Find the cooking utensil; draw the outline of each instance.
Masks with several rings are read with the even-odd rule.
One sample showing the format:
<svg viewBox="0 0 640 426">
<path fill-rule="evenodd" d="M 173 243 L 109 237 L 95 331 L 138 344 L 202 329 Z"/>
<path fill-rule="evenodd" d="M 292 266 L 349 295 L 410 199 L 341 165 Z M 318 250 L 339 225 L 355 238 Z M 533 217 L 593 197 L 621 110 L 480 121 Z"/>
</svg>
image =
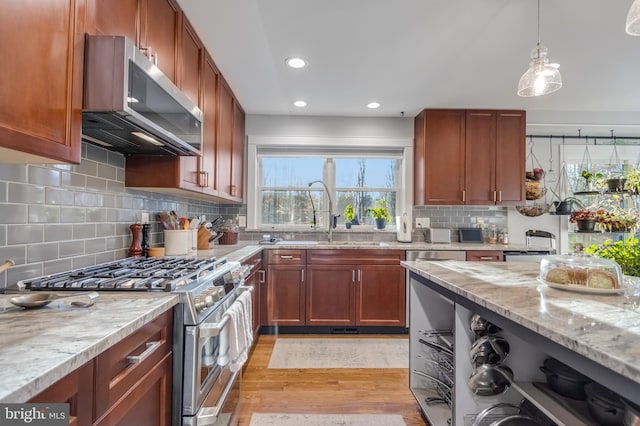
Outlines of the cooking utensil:
<svg viewBox="0 0 640 426">
<path fill-rule="evenodd" d="M 224 236 L 224 232 L 218 232 L 220 233 L 213 232 L 211 237 L 208 239 L 208 243 L 213 243 L 217 241 Z"/>
<path fill-rule="evenodd" d="M 15 265 L 15 261 L 11 259 L 7 259 L 4 263 L 0 265 L 0 273 L 4 271 L 10 267 Z"/>
<path fill-rule="evenodd" d="M 640 426 L 640 407 L 634 405 L 623 399 L 622 401 L 625 407 L 624 420 L 624 426 Z"/>
<path fill-rule="evenodd" d="M 162 211 L 158 213 L 158 217 L 162 226 L 163 230 L 173 230 L 173 222 L 170 216 L 167 212 Z"/>
<path fill-rule="evenodd" d="M 508 388 L 513 380 L 513 371 L 508 367 L 501 364 L 483 364 L 476 368 L 473 372 L 468 381 L 468 385 L 474 394 L 482 396 L 494 396 L 505 392 Z"/>
<path fill-rule="evenodd" d="M 578 400 L 585 400 L 586 396 L 584 386 L 592 380 L 557 360 L 553 358 L 547 358 L 539 369 L 546 375 L 549 388 L 555 392 L 563 396 Z"/>
<path fill-rule="evenodd" d="M 619 396 L 613 392 L 597 383 L 593 382 L 585 385 L 583 390 L 585 391 L 588 409 L 593 418 L 597 420 L 600 425 L 607 426 L 617 426 L 623 424 L 623 420 L 625 415 L 625 406 Z"/>
<path fill-rule="evenodd" d="M 482 337 L 475 341 L 470 350 L 470 356 L 473 364 L 477 366 L 484 364 L 497 364 L 503 362 L 507 357 L 510 350 L 510 346 L 506 339 L 498 336 L 491 336 L 487 335 Z"/>
<path fill-rule="evenodd" d="M 201 223 L 201 221 L 200 217 L 195 217 L 189 221 L 189 229 L 198 229 Z"/>
<path fill-rule="evenodd" d="M 181 221 L 177 214 L 174 210 L 171 210 L 170 213 L 170 217 L 173 224 L 173 229 L 182 229 L 181 225 Z"/>
<path fill-rule="evenodd" d="M 9 301 L 16 306 L 26 308 L 36 308 L 45 306 L 57 299 L 75 299 L 75 298 L 79 299 L 71 302 L 72 305 L 82 307 L 88 307 L 94 304 L 99 296 L 98 292 L 88 292 L 90 293 L 73 294 L 69 295 L 65 294 L 43 293 L 32 293 L 10 298 Z"/>
<path fill-rule="evenodd" d="M 514 411 L 514 413 L 496 421 L 492 422 L 490 426 L 533 426 L 539 425 L 539 423 L 531 417 L 522 413 L 520 407 L 507 403 L 498 403 L 486 408 L 477 415 L 475 420 L 472 426 L 477 426 L 481 425 L 486 416 L 500 408 L 503 411 Z"/>
<path fill-rule="evenodd" d="M 471 316 L 470 325 L 470 329 L 478 336 L 482 336 L 491 334 L 495 334 L 501 331 L 502 329 L 494 324 L 488 321 L 479 315 L 475 314 Z"/>
</svg>

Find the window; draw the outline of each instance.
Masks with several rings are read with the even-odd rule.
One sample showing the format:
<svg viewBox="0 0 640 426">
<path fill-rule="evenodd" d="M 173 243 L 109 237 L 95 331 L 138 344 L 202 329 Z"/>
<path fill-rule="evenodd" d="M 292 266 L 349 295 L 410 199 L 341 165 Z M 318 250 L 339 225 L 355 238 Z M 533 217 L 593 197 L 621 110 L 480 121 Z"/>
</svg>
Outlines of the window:
<svg viewBox="0 0 640 426">
<path fill-rule="evenodd" d="M 412 152 L 404 146 L 359 146 L 313 144 L 303 145 L 286 144 L 280 147 L 272 143 L 253 143 L 250 136 L 248 154 L 250 163 L 257 166 L 248 168 L 248 228 L 263 229 L 292 228 L 309 229 L 315 224 L 318 229 L 327 229 L 329 222 L 329 202 L 333 213 L 338 215 L 337 224 L 345 224 L 343 212 L 348 203 L 353 206 L 359 224 L 364 225 L 361 229 L 371 229 L 375 222 L 367 210 L 375 205 L 378 199 L 385 199 L 394 224 L 396 216 L 407 210 L 405 203 L 411 203 L 405 191 L 399 192 L 403 182 L 407 182 L 407 153 Z"/>
</svg>

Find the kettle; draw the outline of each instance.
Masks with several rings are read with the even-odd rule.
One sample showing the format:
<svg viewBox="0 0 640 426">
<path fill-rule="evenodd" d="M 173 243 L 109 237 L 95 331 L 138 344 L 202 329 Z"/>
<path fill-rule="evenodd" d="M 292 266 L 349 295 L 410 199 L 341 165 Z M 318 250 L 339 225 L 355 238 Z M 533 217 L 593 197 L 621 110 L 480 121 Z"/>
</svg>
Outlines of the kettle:
<svg viewBox="0 0 640 426">
<path fill-rule="evenodd" d="M 406 242 L 408 243 L 412 242 L 412 220 L 410 216 L 406 212 L 401 216 L 396 216 L 397 234 L 397 242 Z"/>
</svg>

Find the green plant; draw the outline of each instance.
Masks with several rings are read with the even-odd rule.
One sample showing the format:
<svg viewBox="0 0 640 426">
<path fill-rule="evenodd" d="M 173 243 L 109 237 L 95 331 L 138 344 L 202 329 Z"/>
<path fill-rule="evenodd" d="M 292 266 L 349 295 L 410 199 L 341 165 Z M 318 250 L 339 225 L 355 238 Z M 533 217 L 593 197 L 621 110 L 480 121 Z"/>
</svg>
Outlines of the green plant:
<svg viewBox="0 0 640 426">
<path fill-rule="evenodd" d="M 640 169 L 636 168 L 628 171 L 625 174 L 626 180 L 625 184 L 624 189 L 632 191 L 636 193 L 640 193 Z"/>
<path fill-rule="evenodd" d="M 352 222 L 355 217 L 355 212 L 354 207 L 350 204 L 348 204 L 345 208 L 343 212 L 344 217 L 346 222 Z"/>
<path fill-rule="evenodd" d="M 391 217 L 387 207 L 387 203 L 385 199 L 376 199 L 376 206 L 371 208 L 367 209 L 367 213 L 371 214 L 375 219 L 385 219 L 389 222 L 391 221 Z"/>
<path fill-rule="evenodd" d="M 569 221 L 572 223 L 582 220 L 595 219 L 596 215 L 596 213 L 592 211 L 581 209 L 583 210 L 572 211 L 570 214 Z"/>
<path fill-rule="evenodd" d="M 633 276 L 640 277 L 640 247 L 638 238 L 630 237 L 626 239 L 613 242 L 610 240 L 606 240 L 600 245 L 595 244 L 585 249 L 586 253 L 599 257 L 613 260 L 619 264 L 624 274 Z"/>
<path fill-rule="evenodd" d="M 594 178 L 598 179 L 604 177 L 604 175 L 603 174 L 599 172 L 593 173 L 587 170 L 582 170 L 581 175 L 581 177 L 585 179 L 587 183 L 588 183 L 592 182 Z"/>
</svg>

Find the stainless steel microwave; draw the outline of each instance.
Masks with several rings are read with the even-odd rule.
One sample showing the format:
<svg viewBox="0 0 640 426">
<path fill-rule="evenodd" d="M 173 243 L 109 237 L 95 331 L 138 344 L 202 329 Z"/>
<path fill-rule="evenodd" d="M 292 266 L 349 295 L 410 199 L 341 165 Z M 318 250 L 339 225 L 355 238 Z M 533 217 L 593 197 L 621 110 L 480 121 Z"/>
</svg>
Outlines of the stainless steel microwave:
<svg viewBox="0 0 640 426">
<path fill-rule="evenodd" d="M 183 93 L 129 40 L 123 36 L 87 36 L 85 42 L 84 95 L 83 101 L 82 140 L 111 150 L 133 155 L 200 155 L 202 143 L 203 115 L 201 110 Z"/>
</svg>

